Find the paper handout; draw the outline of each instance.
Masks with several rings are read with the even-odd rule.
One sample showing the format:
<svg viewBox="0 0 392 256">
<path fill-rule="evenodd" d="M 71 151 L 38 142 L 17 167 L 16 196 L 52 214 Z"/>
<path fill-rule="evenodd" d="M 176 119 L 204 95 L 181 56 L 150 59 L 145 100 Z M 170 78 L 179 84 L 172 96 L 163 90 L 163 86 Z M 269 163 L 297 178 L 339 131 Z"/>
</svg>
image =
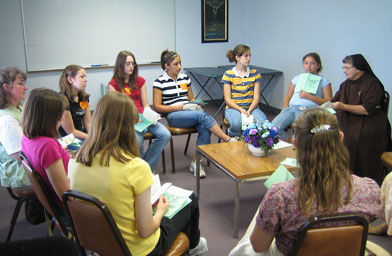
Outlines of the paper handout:
<svg viewBox="0 0 392 256">
<path fill-rule="evenodd" d="M 156 125 L 156 124 L 161 118 L 160 114 L 159 114 L 150 108 L 146 107 L 145 109 L 144 107 L 143 115 L 145 118 L 146 119 L 152 123 L 152 124 Z"/>
<path fill-rule="evenodd" d="M 294 93 L 295 92 L 299 92 L 302 90 L 309 93 L 314 94 L 316 94 L 321 78 L 321 76 L 316 75 L 309 73 L 305 73 L 300 75 L 297 83 L 295 87 Z"/>
<path fill-rule="evenodd" d="M 253 115 L 246 116 L 245 114 L 241 113 L 242 126 L 242 130 L 246 130 L 249 125 L 253 123 L 254 117 L 253 119 Z"/>
<path fill-rule="evenodd" d="M 293 158 L 288 158 L 284 159 L 281 163 L 282 164 L 291 166 L 295 167 L 299 167 L 299 164 L 297 160 Z"/>
<path fill-rule="evenodd" d="M 330 112 L 330 113 L 335 114 L 336 112 L 331 106 L 332 103 L 329 101 L 326 102 L 320 106 L 320 107 L 325 109 Z"/>
<path fill-rule="evenodd" d="M 273 184 L 278 183 L 285 181 L 287 181 L 295 178 L 287 169 L 287 168 L 282 165 L 280 165 L 269 178 L 265 181 L 264 185 L 265 185 L 268 190 Z"/>
</svg>

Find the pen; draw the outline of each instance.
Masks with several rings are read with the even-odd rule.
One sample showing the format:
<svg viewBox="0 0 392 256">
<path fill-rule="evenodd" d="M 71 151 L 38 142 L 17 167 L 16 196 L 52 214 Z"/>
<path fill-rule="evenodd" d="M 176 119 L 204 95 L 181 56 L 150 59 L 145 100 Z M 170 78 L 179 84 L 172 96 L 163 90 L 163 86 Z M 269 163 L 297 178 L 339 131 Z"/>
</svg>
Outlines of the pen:
<svg viewBox="0 0 392 256">
<path fill-rule="evenodd" d="M 109 64 L 93 64 L 95 65 L 91 65 L 91 67 L 98 67 L 109 66 Z"/>
</svg>

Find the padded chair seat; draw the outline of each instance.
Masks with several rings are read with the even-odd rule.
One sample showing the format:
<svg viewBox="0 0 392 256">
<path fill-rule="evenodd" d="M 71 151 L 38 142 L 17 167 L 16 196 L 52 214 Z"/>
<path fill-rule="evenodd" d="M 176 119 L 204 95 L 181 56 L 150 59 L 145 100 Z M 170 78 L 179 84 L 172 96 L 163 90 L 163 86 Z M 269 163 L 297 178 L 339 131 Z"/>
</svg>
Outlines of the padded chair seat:
<svg viewBox="0 0 392 256">
<path fill-rule="evenodd" d="M 187 236 L 184 233 L 180 232 L 177 236 L 175 240 L 169 250 L 166 254 L 166 256 L 178 256 L 182 255 L 186 252 L 189 247 L 189 240 Z"/>
<path fill-rule="evenodd" d="M 13 192 L 18 196 L 21 197 L 21 198 L 30 196 L 35 195 L 35 194 L 33 190 L 20 190 L 16 188 L 12 188 Z"/>
<path fill-rule="evenodd" d="M 192 133 L 197 133 L 197 129 L 193 127 L 189 128 L 182 128 L 167 126 L 167 128 L 173 136 L 174 135 L 182 135 Z"/>
</svg>

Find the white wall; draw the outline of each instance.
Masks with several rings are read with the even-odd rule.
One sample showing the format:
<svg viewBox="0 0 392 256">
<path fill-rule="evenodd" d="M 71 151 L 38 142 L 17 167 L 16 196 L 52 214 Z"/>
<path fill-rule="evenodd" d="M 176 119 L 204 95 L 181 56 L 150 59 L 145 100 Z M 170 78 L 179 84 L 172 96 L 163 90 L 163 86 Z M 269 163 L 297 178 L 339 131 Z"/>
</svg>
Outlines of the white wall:
<svg viewBox="0 0 392 256">
<path fill-rule="evenodd" d="M 341 69 L 342 65 L 341 61 L 346 55 L 361 53 L 366 57 L 373 70 L 388 91 L 392 93 L 392 74 L 389 63 L 392 58 L 392 19 L 390 15 L 392 8 L 392 1 L 386 0 L 343 0 L 316 1 L 308 0 L 287 1 L 247 0 L 246 5 L 247 13 L 245 21 L 248 25 L 246 31 L 250 44 L 258 46 L 252 48 L 252 63 L 281 70 L 284 75 L 273 90 L 268 90 L 268 96 L 273 106 L 280 108 L 284 94 L 286 93 L 292 78 L 303 71 L 302 58 L 306 53 L 315 51 L 320 54 L 324 68 L 322 74 L 331 81 L 334 94 L 345 79 Z"/>
<path fill-rule="evenodd" d="M 229 29 L 230 27 L 229 37 L 230 43 L 215 43 L 201 44 L 201 1 L 189 0 L 176 0 L 176 17 L 167 17 L 176 19 L 176 48 L 182 59 L 183 67 L 200 66 L 214 66 L 228 63 L 225 58 L 225 54 L 228 49 L 235 46 L 245 34 L 243 21 L 244 13 L 241 0 L 231 0 L 229 4 Z M 15 66 L 25 71 L 26 67 L 21 16 L 20 1 L 14 0 L 1 0 L 0 5 L 0 68 L 11 66 Z M 101 95 L 100 84 L 109 82 L 113 73 L 111 69 L 97 69 L 95 70 L 87 70 L 88 83 L 86 91 L 91 94 L 91 98 L 90 102 L 93 110 Z M 61 72 L 43 72 L 41 73 L 29 73 L 27 82 L 29 90 L 40 87 L 47 87 L 58 91 L 58 80 Z M 150 104 L 152 104 L 152 81 L 162 73 L 160 66 L 145 66 L 139 68 L 139 74 L 146 79 Z M 221 90 L 217 90 L 213 97 L 219 98 L 223 95 Z M 194 93 L 198 93 L 199 89 L 195 84 L 194 89 Z M 208 99 L 205 95 L 201 94 L 202 99 Z M 211 88 L 216 85 L 210 83 Z M 145 22 L 150 21 L 146 17 Z M 115 58 L 117 56 L 113 56 L 113 63 Z M 139 56 L 135 56 L 137 60 Z"/>
<path fill-rule="evenodd" d="M 252 64 L 282 70 L 285 74 L 278 78 L 266 92 L 267 98 L 273 106 L 279 108 L 292 78 L 303 71 L 301 60 L 306 52 L 317 51 L 321 56 L 324 68 L 322 75 L 326 76 L 332 83 L 334 94 L 345 78 L 341 70 L 343 56 L 360 52 L 367 58 L 374 71 L 388 91 L 392 92 L 392 72 L 387 72 L 390 68 L 388 60 L 392 60 L 392 19 L 388 16 L 392 6 L 392 0 L 344 0 L 318 1 L 316 6 L 312 0 L 291 1 L 287 0 L 274 1 L 260 0 L 229 0 L 229 43 L 201 43 L 201 1 L 191 0 L 176 0 L 176 48 L 182 58 L 183 67 L 206 66 L 214 66 L 229 63 L 225 57 L 226 51 L 239 43 L 245 43 L 252 48 Z M 13 65 L 25 70 L 25 64 L 20 6 L 19 0 L 0 0 L 0 68 Z M 88 84 L 87 91 L 92 95 L 91 102 L 93 109 L 100 96 L 100 83 L 107 83 L 113 74 L 111 68 L 102 70 L 88 70 Z M 59 72 L 46 72 L 44 73 L 28 74 L 28 85 L 30 89 L 44 86 L 57 90 Z M 140 75 L 146 78 L 150 103 L 152 103 L 152 82 L 162 72 L 159 66 L 140 67 Z M 210 83 L 208 88 L 216 99 L 222 97 L 222 91 L 214 83 Z M 195 82 L 193 88 L 196 94 L 199 89 Z M 202 94 L 202 99 L 209 99 Z"/>
</svg>

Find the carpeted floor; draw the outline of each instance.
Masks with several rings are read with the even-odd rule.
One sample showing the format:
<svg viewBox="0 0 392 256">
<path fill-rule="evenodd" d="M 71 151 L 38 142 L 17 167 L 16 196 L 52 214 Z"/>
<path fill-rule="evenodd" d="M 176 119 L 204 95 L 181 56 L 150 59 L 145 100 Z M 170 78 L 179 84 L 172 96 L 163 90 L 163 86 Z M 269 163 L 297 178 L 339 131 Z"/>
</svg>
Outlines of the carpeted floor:
<svg viewBox="0 0 392 256">
<path fill-rule="evenodd" d="M 234 182 L 214 166 L 206 167 L 207 178 L 201 180 L 200 211 L 200 227 L 202 236 L 206 237 L 208 241 L 209 252 L 205 255 L 221 256 L 226 255 L 235 246 L 238 240 L 233 238 L 234 204 Z M 174 137 L 176 167 L 177 173 L 171 174 L 170 149 L 168 144 L 166 148 L 166 157 L 167 175 L 161 175 L 161 183 L 170 182 L 178 186 L 192 190 L 196 190 L 196 185 L 194 177 L 189 171 L 189 165 L 191 160 L 195 153 L 195 145 L 196 135 L 192 135 L 188 153 L 185 157 L 183 153 L 186 140 L 186 136 L 178 136 Z M 241 184 L 240 216 L 239 229 L 239 239 L 244 234 L 258 207 L 266 190 L 263 184 L 264 181 L 257 181 Z M 10 198 L 6 190 L 0 187 L 0 241 L 4 241 L 8 232 L 9 223 L 15 206 L 15 201 Z M 46 236 L 46 226 L 42 224 L 35 226 L 31 225 L 25 220 L 23 211 L 22 211 L 15 228 L 12 238 L 12 240 Z M 392 238 L 383 236 L 374 236 L 370 235 L 369 240 L 376 244 L 381 246 L 386 252 L 392 252 Z M 216 104 L 211 103 L 204 109 L 208 112 L 214 114 L 216 110 Z M 159 160 L 157 173 L 161 174 L 162 166 Z M 221 123 L 222 116 L 220 113 L 217 117 L 218 123 Z M 212 143 L 217 143 L 217 138 L 212 135 Z M 273 116 L 272 114 L 268 114 L 270 120 Z M 206 166 L 205 160 L 202 164 Z"/>
</svg>

